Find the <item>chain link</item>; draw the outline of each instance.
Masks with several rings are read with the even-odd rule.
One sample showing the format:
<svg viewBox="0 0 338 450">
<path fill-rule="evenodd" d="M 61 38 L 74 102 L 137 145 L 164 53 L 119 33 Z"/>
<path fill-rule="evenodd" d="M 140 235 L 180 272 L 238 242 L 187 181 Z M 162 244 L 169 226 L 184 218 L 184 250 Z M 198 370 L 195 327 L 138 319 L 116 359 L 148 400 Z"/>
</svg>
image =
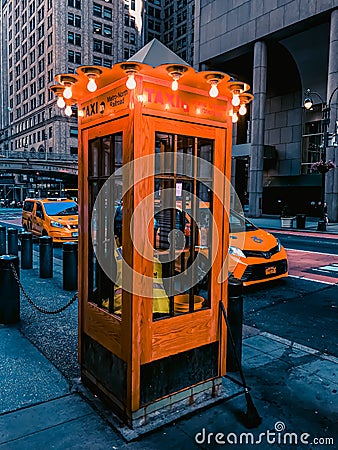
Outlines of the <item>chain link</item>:
<svg viewBox="0 0 338 450">
<path fill-rule="evenodd" d="M 78 292 L 76 292 L 67 304 L 55 310 L 51 311 L 43 308 L 35 304 L 34 302 L 27 293 L 22 285 L 18 275 L 15 267 L 13 263 L 10 263 L 10 266 L 15 279 L 17 282 L 23 294 L 27 300 L 31 305 L 32 306 L 40 312 L 44 314 L 50 314 L 48 315 L 57 314 L 63 311 L 68 308 L 71 304 L 75 302 L 78 297 Z"/>
</svg>

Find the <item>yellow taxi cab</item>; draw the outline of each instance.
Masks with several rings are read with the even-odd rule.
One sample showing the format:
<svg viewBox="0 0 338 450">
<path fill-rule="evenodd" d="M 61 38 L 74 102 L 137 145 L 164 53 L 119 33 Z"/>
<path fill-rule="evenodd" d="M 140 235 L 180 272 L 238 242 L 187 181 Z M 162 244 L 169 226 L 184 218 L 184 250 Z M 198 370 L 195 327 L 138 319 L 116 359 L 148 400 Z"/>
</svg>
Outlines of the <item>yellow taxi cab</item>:
<svg viewBox="0 0 338 450">
<path fill-rule="evenodd" d="M 24 201 L 22 213 L 22 226 L 26 231 L 30 231 L 35 236 L 49 236 L 53 238 L 53 242 L 78 241 L 78 207 L 75 201 L 65 198 L 46 198 L 42 199 L 28 198 Z"/>
<path fill-rule="evenodd" d="M 232 275 L 242 280 L 244 286 L 255 284 L 278 279 L 288 276 L 288 264 L 286 251 L 277 238 L 270 233 L 258 228 L 245 217 L 231 210 L 230 219 L 230 244 L 229 248 L 230 266 L 232 269 Z"/>
</svg>

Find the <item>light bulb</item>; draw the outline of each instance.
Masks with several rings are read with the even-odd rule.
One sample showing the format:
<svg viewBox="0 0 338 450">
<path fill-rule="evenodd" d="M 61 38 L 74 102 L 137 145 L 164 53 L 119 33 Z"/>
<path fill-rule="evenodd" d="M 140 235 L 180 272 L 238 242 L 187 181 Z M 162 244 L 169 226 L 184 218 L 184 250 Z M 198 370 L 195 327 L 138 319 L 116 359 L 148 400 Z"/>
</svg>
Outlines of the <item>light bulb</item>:
<svg viewBox="0 0 338 450">
<path fill-rule="evenodd" d="M 171 88 L 173 91 L 177 91 L 178 89 L 178 83 L 177 79 L 174 79 L 172 82 Z"/>
<path fill-rule="evenodd" d="M 238 94 L 233 94 L 232 103 L 233 106 L 239 106 L 240 102 L 240 99 Z"/>
<path fill-rule="evenodd" d="M 132 90 L 136 88 L 136 83 L 133 72 L 132 74 L 129 74 L 128 77 L 126 84 L 126 87 L 130 90 Z"/>
<path fill-rule="evenodd" d="M 71 106 L 67 105 L 64 111 L 67 116 L 71 116 L 72 114 L 72 110 Z"/>
<path fill-rule="evenodd" d="M 87 83 L 87 88 L 89 92 L 95 92 L 97 89 L 97 85 L 94 78 L 90 78 L 88 84 Z"/>
<path fill-rule="evenodd" d="M 304 107 L 308 110 L 312 108 L 313 103 L 311 98 L 306 98 L 304 102 Z"/>
<path fill-rule="evenodd" d="M 63 93 L 63 97 L 67 99 L 70 99 L 72 96 L 72 91 L 70 86 L 67 86 L 64 91 Z"/>
<path fill-rule="evenodd" d="M 247 113 L 247 109 L 245 105 L 246 104 L 242 104 L 239 109 L 239 114 L 241 115 L 245 115 Z"/>
<path fill-rule="evenodd" d="M 237 113 L 233 113 L 232 118 L 232 122 L 235 123 L 238 121 L 238 117 Z"/>
<path fill-rule="evenodd" d="M 209 91 L 209 93 L 210 97 L 214 98 L 218 96 L 219 92 L 217 86 L 217 84 L 216 83 L 212 83 L 211 87 Z"/>
<path fill-rule="evenodd" d="M 64 108 L 65 106 L 65 102 L 63 97 L 62 96 L 58 97 L 57 104 L 57 106 L 60 108 Z"/>
</svg>

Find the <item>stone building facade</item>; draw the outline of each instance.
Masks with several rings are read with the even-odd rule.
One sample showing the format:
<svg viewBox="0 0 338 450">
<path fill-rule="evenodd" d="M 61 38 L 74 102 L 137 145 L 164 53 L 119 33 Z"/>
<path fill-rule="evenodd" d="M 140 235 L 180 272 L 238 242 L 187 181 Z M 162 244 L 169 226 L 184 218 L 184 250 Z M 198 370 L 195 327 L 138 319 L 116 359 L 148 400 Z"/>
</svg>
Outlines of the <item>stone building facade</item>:
<svg viewBox="0 0 338 450">
<path fill-rule="evenodd" d="M 250 84 L 255 98 L 252 104 L 248 122 L 238 122 L 237 133 L 234 137 L 233 158 L 234 173 L 233 182 L 243 202 L 248 204 L 249 215 L 254 217 L 266 213 L 279 213 L 283 205 L 288 205 L 291 212 L 318 215 L 321 208 L 322 177 L 313 167 L 313 163 L 323 158 L 334 161 L 338 166 L 338 137 L 330 139 L 323 156 L 323 107 L 330 105 L 330 120 L 329 127 L 330 137 L 336 132 L 338 94 L 335 90 L 338 86 L 338 0 L 196 0 L 195 33 L 195 66 L 224 71 Z M 327 172 L 325 186 L 325 199 L 328 205 L 328 213 L 331 220 L 338 221 L 338 168 Z M 311 89 L 314 105 L 308 112 L 303 106 L 305 89 Z"/>
<path fill-rule="evenodd" d="M 55 83 L 55 74 L 74 72 L 76 67 L 91 64 L 109 67 L 130 57 L 143 45 L 143 0 L 1 0 L 1 49 L 0 128 L 1 132 L 0 145 L 2 151 L 17 151 L 57 153 L 62 154 L 77 153 L 77 122 L 76 111 L 72 117 L 67 117 L 56 105 L 54 94 L 48 88 Z"/>
</svg>

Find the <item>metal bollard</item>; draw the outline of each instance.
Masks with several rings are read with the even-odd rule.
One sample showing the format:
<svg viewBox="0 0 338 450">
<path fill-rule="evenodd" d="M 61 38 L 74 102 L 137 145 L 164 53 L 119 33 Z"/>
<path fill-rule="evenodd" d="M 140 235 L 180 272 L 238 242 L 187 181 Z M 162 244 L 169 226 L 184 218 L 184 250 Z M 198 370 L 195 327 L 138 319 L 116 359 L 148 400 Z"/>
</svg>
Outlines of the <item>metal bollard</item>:
<svg viewBox="0 0 338 450">
<path fill-rule="evenodd" d="M 21 269 L 31 269 L 33 266 L 33 255 L 32 238 L 32 234 L 29 232 L 24 232 L 20 234 L 21 244 Z"/>
<path fill-rule="evenodd" d="M 47 236 L 39 237 L 39 268 L 40 278 L 53 278 L 53 242 L 52 237 Z"/>
<path fill-rule="evenodd" d="M 18 229 L 14 228 L 9 228 L 8 231 L 8 254 L 13 255 L 18 255 Z"/>
<path fill-rule="evenodd" d="M 1 225 L 0 226 L 0 255 L 4 255 L 7 253 L 6 248 L 6 227 Z"/>
<path fill-rule="evenodd" d="M 18 256 L 10 255 L 2 255 L 0 258 L 0 324 L 11 324 L 20 321 L 20 289 L 12 271 L 11 266 L 12 262 L 19 277 L 19 260 Z"/>
<path fill-rule="evenodd" d="M 235 348 L 240 364 L 242 360 L 242 336 L 243 314 L 243 284 L 241 280 L 233 277 L 229 277 L 228 282 L 228 309 L 227 307 L 229 324 L 235 343 Z M 227 343 L 227 355 L 226 366 L 227 372 L 235 372 L 239 370 L 236 363 L 235 353 L 228 336 Z"/>
<path fill-rule="evenodd" d="M 73 291 L 77 289 L 77 283 L 78 257 L 77 252 L 78 248 L 77 243 L 73 242 L 64 242 L 63 245 L 63 290 Z"/>
</svg>

